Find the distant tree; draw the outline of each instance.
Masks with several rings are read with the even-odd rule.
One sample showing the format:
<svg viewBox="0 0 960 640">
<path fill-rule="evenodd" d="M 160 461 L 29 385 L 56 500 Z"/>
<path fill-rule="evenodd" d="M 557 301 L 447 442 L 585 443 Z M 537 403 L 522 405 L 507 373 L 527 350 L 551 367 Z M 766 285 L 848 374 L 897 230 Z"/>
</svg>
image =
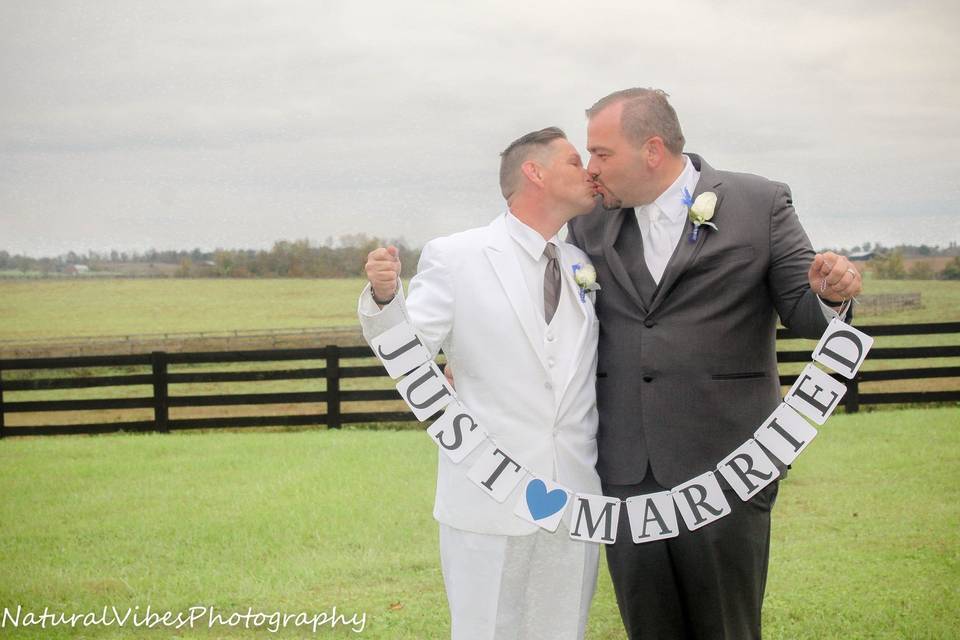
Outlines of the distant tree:
<svg viewBox="0 0 960 640">
<path fill-rule="evenodd" d="M 908 273 L 908 279 L 915 280 L 931 280 L 935 278 L 935 273 L 933 268 L 929 262 L 925 261 L 918 261 L 913 264 Z"/>
<path fill-rule="evenodd" d="M 960 280 L 960 256 L 955 256 L 943 269 L 940 274 L 941 278 L 949 280 Z"/>
<path fill-rule="evenodd" d="M 221 277 L 229 277 L 233 262 L 231 252 L 220 249 L 215 250 L 213 260 L 215 264 L 215 274 Z"/>
<path fill-rule="evenodd" d="M 894 250 L 877 256 L 871 261 L 875 277 L 879 279 L 904 279 L 906 276 L 906 271 L 901 250 Z"/>
<path fill-rule="evenodd" d="M 192 271 L 193 265 L 191 258 L 183 258 L 180 262 L 179 266 L 175 274 L 178 277 L 190 277 Z"/>
</svg>

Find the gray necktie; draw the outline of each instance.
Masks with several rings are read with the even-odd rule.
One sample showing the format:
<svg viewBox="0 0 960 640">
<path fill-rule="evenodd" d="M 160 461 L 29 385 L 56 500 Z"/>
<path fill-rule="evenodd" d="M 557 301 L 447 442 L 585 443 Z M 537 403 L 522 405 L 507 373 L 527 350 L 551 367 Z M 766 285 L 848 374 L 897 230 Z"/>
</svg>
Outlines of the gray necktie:
<svg viewBox="0 0 960 640">
<path fill-rule="evenodd" d="M 548 260 L 544 275 L 544 310 L 546 324 L 550 323 L 556 311 L 559 300 L 561 288 L 561 276 L 559 263 L 557 257 L 557 249 L 555 245 L 548 242 L 545 247 L 544 254 Z"/>
</svg>

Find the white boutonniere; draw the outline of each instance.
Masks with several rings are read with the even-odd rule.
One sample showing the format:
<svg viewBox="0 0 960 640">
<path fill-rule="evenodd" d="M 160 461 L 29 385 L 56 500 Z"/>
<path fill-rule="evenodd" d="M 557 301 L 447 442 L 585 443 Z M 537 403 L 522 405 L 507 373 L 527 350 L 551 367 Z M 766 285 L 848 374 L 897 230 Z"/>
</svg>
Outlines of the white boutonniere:
<svg viewBox="0 0 960 640">
<path fill-rule="evenodd" d="M 682 200 L 683 204 L 688 207 L 688 219 L 693 225 L 692 229 L 689 235 L 689 241 L 692 243 L 698 239 L 699 231 L 701 226 L 708 226 L 718 231 L 717 226 L 709 220 L 713 217 L 717 201 L 717 195 L 713 192 L 706 192 L 702 193 L 694 200 L 686 187 L 683 190 Z"/>
<path fill-rule="evenodd" d="M 596 271 L 593 265 L 577 263 L 572 266 L 574 279 L 579 288 L 581 302 L 585 302 L 586 295 L 600 290 L 600 286 L 596 281 Z"/>
</svg>

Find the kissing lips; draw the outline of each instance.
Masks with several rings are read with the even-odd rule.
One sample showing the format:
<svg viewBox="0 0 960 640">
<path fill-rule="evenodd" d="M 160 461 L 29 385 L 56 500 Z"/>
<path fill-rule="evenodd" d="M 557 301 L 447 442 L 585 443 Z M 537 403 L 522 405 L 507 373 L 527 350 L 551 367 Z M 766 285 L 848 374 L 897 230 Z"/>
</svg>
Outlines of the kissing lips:
<svg viewBox="0 0 960 640">
<path fill-rule="evenodd" d="M 602 206 L 607 210 L 616 210 L 622 208 L 622 200 L 615 195 L 602 181 L 598 176 L 594 180 L 594 186 L 596 194 L 600 195 L 602 199 Z"/>
</svg>

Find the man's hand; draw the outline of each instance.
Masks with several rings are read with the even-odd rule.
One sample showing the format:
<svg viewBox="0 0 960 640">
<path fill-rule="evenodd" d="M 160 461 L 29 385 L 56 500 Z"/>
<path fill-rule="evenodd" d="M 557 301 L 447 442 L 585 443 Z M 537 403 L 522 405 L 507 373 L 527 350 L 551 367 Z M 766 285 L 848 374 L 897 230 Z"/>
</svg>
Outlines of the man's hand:
<svg viewBox="0 0 960 640">
<path fill-rule="evenodd" d="M 387 301 L 391 300 L 396 293 L 398 280 L 401 270 L 401 264 L 398 256 L 399 252 L 397 248 L 392 245 L 386 248 L 378 248 L 368 254 L 365 270 L 376 300 Z"/>
<path fill-rule="evenodd" d="M 445 364 L 443 370 L 444 375 L 451 387 L 455 389 L 455 385 L 453 368 L 449 364 Z"/>
<path fill-rule="evenodd" d="M 824 299 L 832 302 L 839 303 L 859 295 L 862 290 L 862 278 L 857 270 L 845 256 L 841 256 L 831 252 L 816 255 L 811 265 L 808 275 L 810 285 L 814 292 Z"/>
</svg>

